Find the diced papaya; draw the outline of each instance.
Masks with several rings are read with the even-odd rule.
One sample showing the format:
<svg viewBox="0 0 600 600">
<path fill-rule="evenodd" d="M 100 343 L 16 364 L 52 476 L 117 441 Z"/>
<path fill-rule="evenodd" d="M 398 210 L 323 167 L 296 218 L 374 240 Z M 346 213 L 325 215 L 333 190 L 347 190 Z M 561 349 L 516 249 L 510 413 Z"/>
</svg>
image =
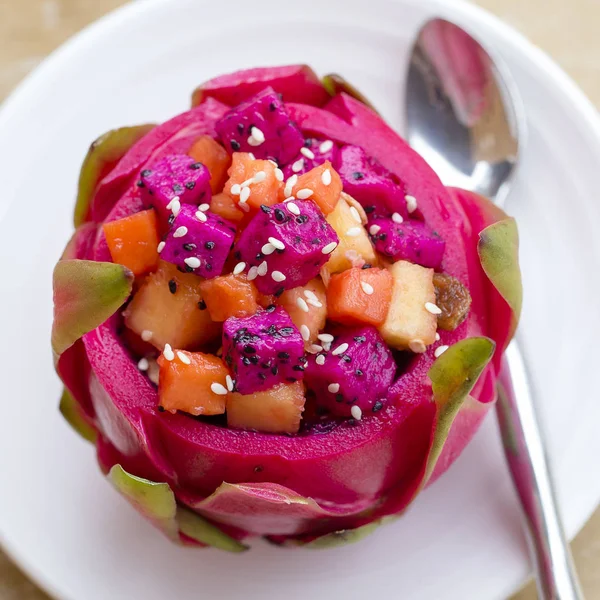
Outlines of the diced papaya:
<svg viewBox="0 0 600 600">
<path fill-rule="evenodd" d="M 315 202 L 326 216 L 333 212 L 340 198 L 343 186 L 340 178 L 328 160 L 322 164 L 299 176 L 297 183 L 293 188 L 292 195 L 296 196 L 302 190 L 311 190 L 312 194 L 308 198 Z"/>
<path fill-rule="evenodd" d="M 210 210 L 214 213 L 230 221 L 238 223 L 244 218 L 244 212 L 238 208 L 237 203 L 228 194 L 220 193 L 213 196 L 210 203 Z"/>
<path fill-rule="evenodd" d="M 227 418 L 228 426 L 233 428 L 250 429 L 264 432 L 279 433 L 298 433 L 305 402 L 304 387 L 300 381 L 290 384 L 280 384 L 270 389 L 247 395 L 232 393 L 227 395 Z"/>
<path fill-rule="evenodd" d="M 208 135 L 204 135 L 195 142 L 189 151 L 188 155 L 205 165 L 209 171 L 211 176 L 210 185 L 213 194 L 217 194 L 222 191 L 227 179 L 227 171 L 231 163 L 229 154 L 218 142 Z"/>
<path fill-rule="evenodd" d="M 290 316 L 294 325 L 302 332 L 305 325 L 308 330 L 308 339 L 304 341 L 306 350 L 316 342 L 318 334 L 324 329 L 327 316 L 327 293 L 324 285 L 320 278 L 315 278 L 305 285 L 284 291 L 276 303 L 282 306 Z"/>
<path fill-rule="evenodd" d="M 364 269 L 358 268 L 353 268 L 332 276 L 327 291 L 328 317 L 332 320 L 347 325 L 352 325 L 365 323 L 378 326 L 384 322 L 389 309 L 392 295 L 393 279 L 388 270 L 375 268 Z"/>
<path fill-rule="evenodd" d="M 163 353 L 157 361 L 160 368 L 159 377 L 159 403 L 164 409 L 174 413 L 178 410 L 194 415 L 216 415 L 225 413 L 227 393 L 226 378 L 228 374 L 228 369 L 219 358 L 213 355 L 196 352 L 192 353 L 179 350 L 173 350 L 173 359 L 168 361 Z"/>
<path fill-rule="evenodd" d="M 258 292 L 253 283 L 248 281 L 245 274 L 235 275 L 231 274 L 203 281 L 200 285 L 202 296 L 212 320 L 216 322 L 222 322 L 231 317 L 241 318 L 253 315 L 260 309 L 257 302 Z"/>
<path fill-rule="evenodd" d="M 201 279 L 194 274 L 182 273 L 172 264 L 160 260 L 157 271 L 149 276 L 135 295 L 124 313 L 125 325 L 161 351 L 168 342 L 173 347 L 184 349 L 197 349 L 215 340 L 220 334 L 220 326 L 212 321 L 201 296 L 200 287 Z"/>
<path fill-rule="evenodd" d="M 103 225 L 103 230 L 113 262 L 126 266 L 137 276 L 154 270 L 158 262 L 159 256 L 157 249 L 159 239 L 156 215 L 154 209 L 142 211 L 115 221 L 108 222 Z"/>
</svg>

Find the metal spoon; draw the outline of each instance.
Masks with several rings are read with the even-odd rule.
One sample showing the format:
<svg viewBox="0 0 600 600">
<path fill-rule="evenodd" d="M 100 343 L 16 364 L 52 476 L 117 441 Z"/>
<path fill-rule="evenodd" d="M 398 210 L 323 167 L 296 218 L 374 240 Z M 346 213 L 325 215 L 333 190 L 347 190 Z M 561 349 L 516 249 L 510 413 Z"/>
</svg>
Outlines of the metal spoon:
<svg viewBox="0 0 600 600">
<path fill-rule="evenodd" d="M 501 206 L 508 195 L 516 168 L 519 151 L 524 142 L 526 127 L 521 99 L 503 64 L 493 59 L 475 39 L 457 25 L 441 19 L 432 19 L 422 27 L 412 50 L 406 86 L 406 131 L 408 141 L 432 166 L 445 184 L 467 189 L 488 197 Z M 509 468 L 523 508 L 540 599 L 548 600 L 574 600 L 583 599 L 557 508 L 543 442 L 536 416 L 534 392 L 518 342 L 513 342 L 506 353 L 502 393 L 497 404 L 499 423 Z"/>
</svg>

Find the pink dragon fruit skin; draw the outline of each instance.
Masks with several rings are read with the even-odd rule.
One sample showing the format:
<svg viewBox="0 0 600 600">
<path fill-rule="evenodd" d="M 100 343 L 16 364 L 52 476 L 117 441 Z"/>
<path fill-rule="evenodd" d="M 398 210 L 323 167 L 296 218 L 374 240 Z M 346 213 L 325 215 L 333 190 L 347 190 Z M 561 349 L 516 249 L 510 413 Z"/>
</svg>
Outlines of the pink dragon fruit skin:
<svg viewBox="0 0 600 600">
<path fill-rule="evenodd" d="M 304 342 L 299 332 L 284 309 L 278 308 L 267 310 L 245 318 L 230 317 L 223 324 L 223 354 L 225 362 L 232 372 L 235 387 L 241 394 L 248 394 L 271 388 L 280 383 L 290 383 L 303 379 L 306 360 L 304 353 Z"/>
<path fill-rule="evenodd" d="M 304 147 L 313 152 L 314 158 L 300 152 L 283 168 L 284 178 L 287 179 L 295 174 L 300 175 L 309 171 L 329 160 L 332 165 L 336 163 L 339 149 L 337 145 L 330 140 L 311 138 L 307 138 L 304 143 Z"/>
<path fill-rule="evenodd" d="M 259 266 L 265 261 L 267 270 L 265 275 L 258 275 L 254 281 L 258 290 L 265 294 L 272 294 L 306 284 L 319 273 L 321 267 L 327 262 L 329 254 L 322 251 L 338 241 L 336 233 L 326 220 L 316 204 L 308 200 L 297 200 L 292 203 L 281 203 L 270 207 L 264 206 L 241 234 L 236 246 L 236 256 L 250 266 Z M 284 244 L 285 249 L 276 249 L 268 255 L 263 254 L 263 246 L 268 243 L 269 238 L 273 238 Z M 285 276 L 285 281 L 272 276 L 278 272 Z M 297 209 L 294 213 L 290 207 Z"/>
<path fill-rule="evenodd" d="M 305 379 L 307 388 L 315 393 L 317 405 L 326 409 L 333 415 L 350 418 L 352 406 L 358 406 L 364 416 L 373 412 L 377 412 L 384 407 L 389 388 L 394 380 L 396 365 L 391 352 L 375 327 L 366 327 L 341 329 L 333 332 L 334 340 L 331 344 L 331 351 L 309 356 Z M 322 365 L 316 361 L 319 356 L 325 357 Z M 335 351 L 340 348 L 346 348 L 341 354 Z"/>
<path fill-rule="evenodd" d="M 287 164 L 293 157 L 297 155 L 304 142 L 304 137 L 298 128 L 292 123 L 284 105 L 275 91 L 271 87 L 266 89 L 234 108 L 215 124 L 217 132 L 224 146 L 231 152 L 250 152 L 260 159 L 271 159 L 282 165 Z M 252 135 L 253 128 L 258 128 L 265 141 Z"/>
<path fill-rule="evenodd" d="M 194 273 L 207 279 L 221 275 L 228 256 L 234 242 L 236 229 L 235 225 L 219 216 L 212 213 L 199 211 L 197 206 L 184 204 L 175 218 L 164 242 L 164 246 L 160 253 L 162 259 L 178 266 L 180 270 Z M 193 259 L 198 259 L 198 267 Z M 202 215 L 199 220 L 198 213 Z"/>
<path fill-rule="evenodd" d="M 141 177 L 138 185 L 142 191 L 142 199 L 146 207 L 154 207 L 163 219 L 168 220 L 171 214 L 171 203 L 174 198 L 178 198 L 181 204 L 192 204 L 197 205 L 203 202 L 209 202 L 211 198 L 210 173 L 206 167 L 189 156 L 180 154 L 174 154 L 165 157 L 154 165 L 151 169 L 145 169 L 141 171 Z"/>
<path fill-rule="evenodd" d="M 405 220 L 400 223 L 396 223 L 392 219 L 378 218 L 369 221 L 370 237 L 378 252 L 395 260 L 406 260 L 430 268 L 438 268 L 442 263 L 445 247 L 445 243 L 439 235 L 429 229 L 423 222 L 414 220 Z"/>
</svg>

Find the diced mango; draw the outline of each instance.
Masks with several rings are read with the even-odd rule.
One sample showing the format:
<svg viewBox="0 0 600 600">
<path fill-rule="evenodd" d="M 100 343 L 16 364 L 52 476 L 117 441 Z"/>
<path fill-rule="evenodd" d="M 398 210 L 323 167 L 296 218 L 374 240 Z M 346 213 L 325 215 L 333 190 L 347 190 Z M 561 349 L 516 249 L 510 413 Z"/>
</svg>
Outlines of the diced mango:
<svg viewBox="0 0 600 600">
<path fill-rule="evenodd" d="M 241 318 L 253 315 L 259 310 L 258 297 L 258 292 L 253 283 L 248 281 L 245 274 L 235 275 L 231 274 L 203 281 L 200 285 L 202 296 L 212 320 L 216 322 L 222 322 L 231 317 Z"/>
<path fill-rule="evenodd" d="M 297 183 L 293 188 L 292 195 L 296 196 L 301 190 L 311 190 L 312 194 L 308 198 L 315 202 L 325 215 L 330 214 L 335 208 L 339 200 L 342 189 L 342 183 L 340 178 L 328 160 L 324 163 L 299 176 Z"/>
</svg>

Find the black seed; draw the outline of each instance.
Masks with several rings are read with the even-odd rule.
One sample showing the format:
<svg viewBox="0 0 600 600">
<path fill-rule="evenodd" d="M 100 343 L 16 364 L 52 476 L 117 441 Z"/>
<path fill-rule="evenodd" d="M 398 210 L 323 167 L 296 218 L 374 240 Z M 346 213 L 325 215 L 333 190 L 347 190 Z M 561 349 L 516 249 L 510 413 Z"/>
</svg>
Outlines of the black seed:
<svg viewBox="0 0 600 600">
<path fill-rule="evenodd" d="M 366 341 L 366 337 L 364 336 L 355 336 L 354 339 L 355 342 L 359 343 L 363 343 Z"/>
<path fill-rule="evenodd" d="M 180 184 L 176 183 L 174 184 L 173 184 L 172 188 L 175 193 L 179 193 L 183 192 L 183 188 Z"/>
<path fill-rule="evenodd" d="M 255 259 L 257 260 L 261 260 L 263 258 L 263 254 L 260 252 L 259 252 L 255 255 Z"/>
<path fill-rule="evenodd" d="M 231 140 L 230 143 L 231 147 L 234 151 L 238 151 L 241 147 L 241 145 L 235 140 Z"/>
<path fill-rule="evenodd" d="M 278 353 L 278 358 L 283 359 L 288 359 L 290 358 L 290 354 L 287 352 L 283 351 Z"/>
<path fill-rule="evenodd" d="M 173 279 L 171 279 L 168 283 L 169 289 L 172 294 L 175 294 L 177 290 L 177 284 L 175 280 Z"/>
<path fill-rule="evenodd" d="M 204 300 L 200 300 L 198 303 L 198 308 L 201 310 L 205 310 L 207 307 L 206 302 L 205 304 Z"/>
<path fill-rule="evenodd" d="M 186 183 L 185 186 L 188 190 L 193 190 L 196 184 L 194 181 L 190 181 Z"/>
<path fill-rule="evenodd" d="M 249 358 L 244 356 L 242 359 L 242 361 L 245 366 L 249 366 L 251 363 L 250 359 Z"/>
<path fill-rule="evenodd" d="M 364 173 L 360 172 L 357 171 L 352 174 L 353 179 L 357 180 L 361 180 L 364 179 Z"/>
<path fill-rule="evenodd" d="M 186 263 L 185 267 L 185 271 L 189 273 L 194 271 L 194 269 L 188 265 Z"/>
<path fill-rule="evenodd" d="M 284 288 L 282 287 L 275 291 L 274 296 L 276 297 L 280 297 L 283 293 L 284 292 Z"/>
<path fill-rule="evenodd" d="M 241 122 L 239 122 L 237 126 L 237 128 L 240 134 L 243 134 L 245 129 L 245 127 L 243 123 Z"/>
<path fill-rule="evenodd" d="M 276 110 L 277 106 L 275 102 L 271 102 L 269 105 L 269 111 L 271 111 L 272 112 Z"/>
<path fill-rule="evenodd" d="M 303 372 L 305 370 L 303 366 L 299 365 L 294 365 L 293 368 L 294 371 L 298 371 Z"/>
<path fill-rule="evenodd" d="M 140 181 L 137 181 L 136 185 L 141 188 L 145 187 L 145 185 L 143 181 L 142 180 L 138 180 Z"/>
<path fill-rule="evenodd" d="M 271 372 L 274 376 L 278 375 L 278 367 L 276 365 L 271 368 Z"/>
<path fill-rule="evenodd" d="M 205 243 L 205 248 L 209 250 L 210 250 L 214 249 L 215 245 L 215 242 L 209 241 Z"/>
<path fill-rule="evenodd" d="M 336 402 L 340 403 L 343 402 L 344 398 L 343 394 L 339 393 L 337 393 L 335 397 Z"/>
<path fill-rule="evenodd" d="M 351 358 L 349 355 L 345 354 L 341 357 L 344 362 L 349 363 L 350 363 L 352 359 Z"/>
<path fill-rule="evenodd" d="M 310 148 L 312 147 L 312 143 L 311 139 L 305 139 L 304 142 L 304 146 L 308 148 Z"/>
<path fill-rule="evenodd" d="M 361 376 L 363 375 L 363 371 L 360 369 L 356 369 L 355 371 L 355 375 L 357 376 Z"/>
<path fill-rule="evenodd" d="M 294 240 L 296 244 L 300 244 L 302 242 L 302 238 L 300 236 L 296 235 L 294 239 Z"/>
<path fill-rule="evenodd" d="M 299 224 L 304 224 L 308 222 L 309 218 L 307 215 L 300 215 L 296 217 L 296 222 Z"/>
<path fill-rule="evenodd" d="M 287 220 L 285 212 L 281 209 L 277 208 L 279 209 L 275 209 L 275 220 L 281 223 L 285 222 Z"/>
<path fill-rule="evenodd" d="M 193 170 L 197 170 L 201 168 L 203 166 L 202 163 L 198 162 L 191 164 L 189 168 Z"/>
<path fill-rule="evenodd" d="M 231 356 L 229 355 L 228 354 L 225 358 L 225 361 L 227 365 L 231 366 L 233 361 Z"/>
<path fill-rule="evenodd" d="M 173 214 L 171 214 L 168 219 L 168 224 L 171 225 L 172 225 L 175 219 L 175 215 Z"/>
<path fill-rule="evenodd" d="M 317 245 L 321 244 L 321 239 L 317 237 L 316 237 L 311 240 L 311 244 Z"/>
<path fill-rule="evenodd" d="M 279 331 L 280 335 L 284 337 L 287 337 L 293 334 L 294 332 L 294 328 L 290 327 L 282 327 Z"/>
<path fill-rule="evenodd" d="M 267 375 L 264 373 L 259 371 L 258 376 L 261 381 L 265 381 L 267 379 Z"/>
<path fill-rule="evenodd" d="M 256 352 L 256 348 L 253 346 L 249 344 L 248 344 L 244 346 L 244 352 L 248 354 L 255 354 Z"/>
<path fill-rule="evenodd" d="M 213 267 L 211 263 L 206 263 L 205 266 L 205 270 L 210 272 L 210 270 L 211 272 Z"/>
<path fill-rule="evenodd" d="M 372 267 L 372 265 L 368 263 L 365 263 L 362 267 L 362 269 L 368 269 Z"/>
<path fill-rule="evenodd" d="M 354 403 L 358 402 L 358 397 L 354 397 L 351 402 L 352 404 L 356 404 Z"/>
<path fill-rule="evenodd" d="M 364 209 L 365 213 L 370 214 L 374 212 L 375 210 L 375 206 L 371 206 L 373 205 L 364 207 Z"/>
<path fill-rule="evenodd" d="M 287 377 L 286 380 L 287 381 L 291 383 L 295 383 L 297 380 L 296 378 L 292 377 Z"/>
<path fill-rule="evenodd" d="M 308 361 L 308 360 L 305 356 L 301 356 L 298 360 L 300 364 L 301 364 L 305 365 Z"/>
<path fill-rule="evenodd" d="M 157 408 L 158 411 L 161 412 L 165 412 L 165 408 L 163 406 L 159 405 Z"/>
<path fill-rule="evenodd" d="M 262 204 L 261 203 L 260 207 L 263 212 L 267 214 L 269 214 L 271 213 L 271 209 L 269 206 Z"/>
<path fill-rule="evenodd" d="M 264 369 L 269 369 L 271 365 L 270 364 L 269 362 L 265 362 L 261 364 L 261 367 Z"/>
<path fill-rule="evenodd" d="M 271 313 L 275 311 L 276 307 L 276 305 L 272 304 L 268 305 L 265 310 L 267 313 Z"/>
<path fill-rule="evenodd" d="M 196 244 L 192 243 L 187 243 L 183 244 L 183 249 L 187 251 L 191 251 L 196 249 Z"/>
<path fill-rule="evenodd" d="M 258 465 L 254 468 L 254 472 L 259 473 L 263 471 L 265 469 L 262 466 Z"/>
<path fill-rule="evenodd" d="M 235 251 L 234 254 L 234 256 L 238 261 L 241 260 L 241 255 L 240 251 Z"/>
<path fill-rule="evenodd" d="M 383 403 L 380 401 L 376 401 L 372 409 L 373 412 L 377 412 L 381 410 L 383 407 Z"/>
<path fill-rule="evenodd" d="M 257 365 L 259 361 L 259 359 L 257 355 L 251 355 L 250 358 L 251 363 L 255 365 Z"/>
<path fill-rule="evenodd" d="M 143 177 L 147 177 L 151 175 L 152 171 L 150 169 L 146 169 L 141 171 L 141 176 Z"/>
<path fill-rule="evenodd" d="M 379 235 L 378 238 L 380 241 L 385 241 L 387 238 L 387 234 L 385 233 L 383 233 Z"/>
</svg>

